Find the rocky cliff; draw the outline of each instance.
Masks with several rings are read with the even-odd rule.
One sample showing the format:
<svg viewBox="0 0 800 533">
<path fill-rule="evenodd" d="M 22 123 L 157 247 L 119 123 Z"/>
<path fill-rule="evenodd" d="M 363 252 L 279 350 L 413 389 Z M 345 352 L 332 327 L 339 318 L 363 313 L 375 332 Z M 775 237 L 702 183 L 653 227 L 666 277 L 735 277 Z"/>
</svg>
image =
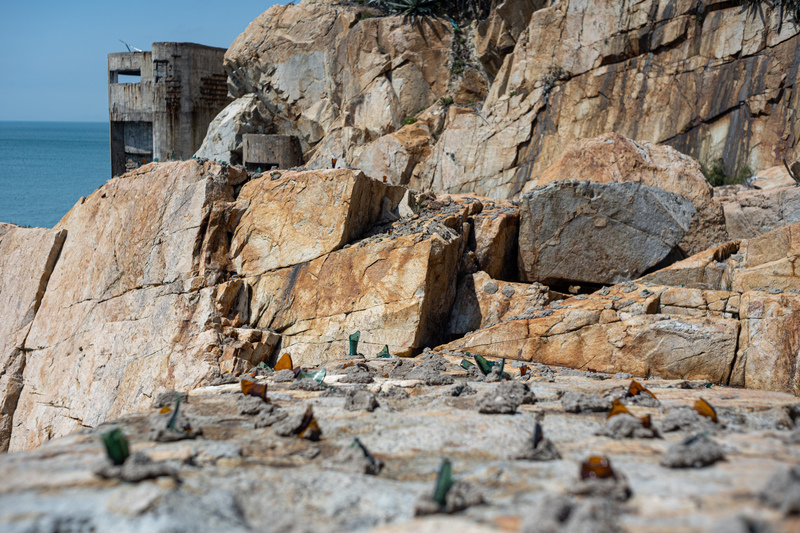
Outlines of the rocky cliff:
<svg viewBox="0 0 800 533">
<path fill-rule="evenodd" d="M 663 0 L 596 2 L 581 0 L 500 0 L 486 20 L 462 28 L 435 18 L 413 24 L 399 16 L 377 17 L 380 13 L 363 6 L 313 2 L 273 7 L 254 21 L 226 52 L 230 91 L 236 97 L 256 97 L 270 110 L 273 132 L 300 136 L 310 168 L 326 166 L 332 157 L 377 178 L 385 175 L 393 183 L 442 192 L 472 192 L 495 198 L 515 198 L 527 184 L 535 183 L 572 140 L 614 131 L 636 140 L 667 144 L 709 166 L 720 159 L 727 175 L 778 165 L 781 157 L 796 160 L 797 123 L 798 30 L 788 13 L 765 5 L 761 11 L 748 10 L 737 2 L 718 0 Z"/>
<path fill-rule="evenodd" d="M 231 93 L 238 98 L 213 122 L 197 159 L 150 164 L 110 181 L 81 201 L 52 229 L 0 226 L 0 451 L 35 451 L 1 456 L 0 511 L 0 528 L 19 531 L 227 529 L 234 530 L 433 530 L 614 531 L 651 526 L 665 530 L 796 531 L 800 512 L 800 471 L 796 466 L 800 420 L 800 214 L 795 166 L 773 164 L 796 157 L 798 28 L 769 5 L 760 15 L 733 2 L 689 0 L 583 1 L 498 0 L 483 21 L 391 16 L 370 5 L 315 2 L 273 7 L 250 24 L 225 55 Z M 255 132 L 297 135 L 304 150 L 304 167 L 251 173 L 241 165 L 243 135 Z M 760 169 L 746 184 L 711 188 L 702 163 L 721 158 L 729 175 L 747 166 Z M 119 466 L 106 461 L 99 439 L 117 427 L 134 452 Z M 456 479 L 436 501 L 430 488 L 444 456 L 455 464 Z M 461 512 L 458 518 L 423 517 Z"/>
</svg>

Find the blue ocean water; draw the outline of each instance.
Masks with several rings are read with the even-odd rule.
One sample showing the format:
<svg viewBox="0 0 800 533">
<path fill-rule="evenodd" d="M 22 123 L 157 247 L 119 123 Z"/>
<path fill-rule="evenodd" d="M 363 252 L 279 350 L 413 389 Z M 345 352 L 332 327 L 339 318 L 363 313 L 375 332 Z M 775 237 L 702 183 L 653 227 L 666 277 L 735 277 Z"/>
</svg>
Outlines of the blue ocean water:
<svg viewBox="0 0 800 533">
<path fill-rule="evenodd" d="M 81 196 L 87 196 L 110 178 L 109 126 L 107 122 L 16 122 L 0 121 L 0 222 L 12 222 L 20 225 L 52 227 L 68 212 Z"/>
</svg>

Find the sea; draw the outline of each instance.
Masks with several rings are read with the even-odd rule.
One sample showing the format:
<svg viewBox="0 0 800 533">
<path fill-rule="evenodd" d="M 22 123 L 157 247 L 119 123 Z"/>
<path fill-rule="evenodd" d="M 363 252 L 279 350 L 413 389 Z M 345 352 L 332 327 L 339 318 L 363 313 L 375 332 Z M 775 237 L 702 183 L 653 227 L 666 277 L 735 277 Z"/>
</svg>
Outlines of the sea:
<svg viewBox="0 0 800 533">
<path fill-rule="evenodd" d="M 22 226 L 53 227 L 72 207 L 83 196 L 87 196 L 110 178 L 110 155 L 109 126 L 107 122 L 22 122 L 0 121 L 0 222 L 11 222 Z"/>
</svg>

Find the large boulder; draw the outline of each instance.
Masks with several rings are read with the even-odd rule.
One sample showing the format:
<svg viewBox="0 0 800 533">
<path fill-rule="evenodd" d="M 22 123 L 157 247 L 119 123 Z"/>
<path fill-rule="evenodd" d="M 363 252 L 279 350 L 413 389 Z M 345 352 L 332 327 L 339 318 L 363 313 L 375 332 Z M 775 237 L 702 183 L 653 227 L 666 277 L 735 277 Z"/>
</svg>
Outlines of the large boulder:
<svg viewBox="0 0 800 533">
<path fill-rule="evenodd" d="M 529 284 L 504 282 L 493 279 L 485 272 L 481 271 L 472 274 L 464 275 L 460 279 L 448 324 L 448 335 L 452 338 L 458 338 L 469 332 L 491 326 L 511 317 L 533 313 L 543 309 L 546 304 L 555 299 L 558 293 L 552 292 L 546 286 L 537 283 Z"/>
<path fill-rule="evenodd" d="M 548 284 L 570 282 L 598 284 L 611 284 L 634 279 L 663 260 L 686 234 L 695 211 L 690 201 L 679 195 L 638 183 L 629 182 L 605 183 L 569 181 L 553 183 L 535 188 L 523 197 L 520 208 L 519 263 L 520 275 L 523 280 Z"/>
<path fill-rule="evenodd" d="M 26 341 L 31 324 L 40 306 L 52 272 L 67 234 L 66 230 L 55 230 L 36 228 L 30 229 L 0 224 L 0 318 L 0 404 L 0 452 L 8 450 L 12 420 L 23 385 L 23 374 L 26 364 Z"/>
<path fill-rule="evenodd" d="M 731 239 L 746 239 L 755 237 L 795 222 L 800 222 L 800 188 L 793 185 L 778 187 L 766 187 L 762 190 L 748 190 L 720 198 L 720 202 L 723 207 L 727 232 Z"/>
<path fill-rule="evenodd" d="M 695 316 L 663 314 L 659 312 L 659 299 L 666 287 L 635 287 L 617 286 L 609 291 L 598 292 L 590 296 L 553 302 L 546 309 L 518 317 L 509 317 L 506 321 L 475 332 L 437 349 L 469 351 L 487 355 L 608 373 L 627 372 L 639 377 L 658 376 L 669 379 L 704 379 L 723 384 L 729 378 L 736 353 L 739 323 L 736 319 L 710 316 L 707 310 Z"/>
<path fill-rule="evenodd" d="M 243 276 L 250 276 L 312 260 L 338 249 L 358 237 L 384 216 L 384 221 L 399 215 L 398 207 L 408 191 L 404 188 L 389 185 L 367 178 L 362 172 L 346 170 L 321 170 L 317 171 L 283 172 L 276 180 L 268 176 L 250 182 L 244 185 L 237 199 L 243 212 L 232 237 L 231 245 L 233 262 L 238 273 Z"/>
<path fill-rule="evenodd" d="M 253 133 L 270 133 L 272 129 L 271 116 L 265 105 L 259 101 L 255 94 L 248 94 L 234 100 L 219 113 L 209 125 L 208 130 L 201 146 L 194 156 L 198 158 L 208 159 L 231 164 L 243 164 L 243 135 Z"/>
<path fill-rule="evenodd" d="M 365 356 L 375 356 L 385 344 L 389 346 L 390 353 L 401 356 L 410 356 L 428 344 L 444 340 L 446 324 L 455 293 L 460 256 L 466 246 L 465 223 L 471 204 L 461 205 L 454 202 L 442 206 L 441 211 L 423 209 L 420 218 L 406 217 L 342 249 L 314 260 L 246 279 L 252 287 L 251 319 L 254 326 L 276 330 L 282 334 L 281 351 L 289 352 L 296 363 L 311 366 L 332 358 L 339 358 L 348 354 L 348 336 L 356 331 L 361 331 L 359 348 Z"/>
<path fill-rule="evenodd" d="M 536 185 L 543 185 L 551 182 L 578 179 L 602 183 L 636 182 L 680 195 L 691 201 L 697 212 L 693 217 L 690 228 L 678 245 L 683 253 L 690 256 L 729 239 L 725 232 L 725 222 L 720 206 L 714 202 L 712 188 L 701 171 L 701 166 L 694 160 L 671 147 L 647 142 L 636 142 L 615 133 L 611 133 L 594 138 L 574 140 L 570 143 L 556 162 L 545 170 L 538 180 L 529 182 L 523 192 L 530 190 Z"/>
</svg>

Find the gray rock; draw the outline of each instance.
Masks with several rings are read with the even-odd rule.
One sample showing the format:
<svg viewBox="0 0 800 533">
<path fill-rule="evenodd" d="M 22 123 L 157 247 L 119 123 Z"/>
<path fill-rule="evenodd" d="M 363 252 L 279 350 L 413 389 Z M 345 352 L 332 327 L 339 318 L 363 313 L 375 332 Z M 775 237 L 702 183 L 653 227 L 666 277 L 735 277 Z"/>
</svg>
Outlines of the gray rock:
<svg viewBox="0 0 800 533">
<path fill-rule="evenodd" d="M 324 391 L 327 387 L 322 383 L 310 378 L 305 378 L 296 381 L 289 387 L 294 390 L 315 391 Z"/>
<path fill-rule="evenodd" d="M 180 397 L 182 403 L 186 403 L 188 400 L 188 394 L 185 392 L 179 392 L 174 390 L 170 390 L 158 394 L 153 406 L 156 408 L 167 407 L 174 408 L 178 397 Z"/>
<path fill-rule="evenodd" d="M 607 398 L 602 397 L 597 394 L 587 394 L 569 391 L 561 397 L 561 404 L 565 411 L 573 413 L 590 412 L 599 412 L 608 411 L 611 407 L 611 400 Z"/>
<path fill-rule="evenodd" d="M 397 400 L 402 399 L 408 399 L 409 395 L 407 391 L 400 387 L 392 385 L 380 392 L 380 396 L 384 398 Z"/>
<path fill-rule="evenodd" d="M 766 486 L 759 495 L 760 500 L 767 505 L 780 509 L 785 515 L 796 515 L 800 514 L 800 464 L 789 468 L 780 470 L 773 475 L 769 480 Z"/>
<path fill-rule="evenodd" d="M 633 438 L 653 438 L 657 436 L 653 428 L 645 428 L 641 420 L 633 416 L 623 413 L 612 417 L 606 421 L 605 425 L 600 428 L 595 434 L 601 436 L 605 436 L 616 439 Z"/>
<path fill-rule="evenodd" d="M 670 468 L 699 468 L 708 466 L 720 460 L 724 459 L 724 451 L 718 443 L 704 434 L 700 434 L 678 443 L 669 448 L 658 464 Z"/>
<path fill-rule="evenodd" d="M 102 478 L 111 479 L 116 479 L 128 482 L 137 482 L 149 479 L 168 476 L 173 477 L 177 477 L 177 471 L 172 467 L 162 462 L 154 462 L 145 454 L 138 452 L 133 452 L 122 465 L 118 466 L 110 464 L 106 464 L 96 470 L 95 473 Z"/>
<path fill-rule="evenodd" d="M 265 402 L 261 397 L 249 396 L 241 395 L 236 401 L 238 413 L 242 415 L 257 415 L 263 412 L 272 412 L 275 408 L 273 404 Z"/>
<path fill-rule="evenodd" d="M 295 380 L 295 375 L 293 371 L 288 369 L 284 369 L 276 372 L 272 375 L 274 383 L 282 383 L 291 382 Z"/>
<path fill-rule="evenodd" d="M 687 408 L 678 408 L 671 411 L 660 420 L 659 428 L 662 432 L 685 431 L 699 432 L 700 431 L 715 431 L 719 427 L 710 419 L 700 415 L 694 410 Z"/>
<path fill-rule="evenodd" d="M 378 475 L 384 466 L 384 462 L 380 459 L 371 455 L 368 456 L 361 448 L 355 444 L 343 448 L 339 453 L 323 463 L 324 467 L 332 470 L 354 474 Z"/>
<path fill-rule="evenodd" d="M 445 505 L 441 506 L 428 495 L 421 497 L 417 502 L 415 506 L 415 514 L 418 516 L 440 513 L 452 514 L 461 511 L 470 507 L 484 503 L 482 492 L 476 487 L 468 483 L 456 479 L 445 497 Z"/>
<path fill-rule="evenodd" d="M 496 386 L 482 397 L 478 404 L 478 409 L 481 414 L 514 414 L 519 406 L 523 404 L 532 404 L 536 402 L 536 398 L 534 394 L 525 384 L 517 382 L 502 382 Z"/>
<path fill-rule="evenodd" d="M 368 390 L 348 390 L 345 399 L 344 409 L 348 411 L 366 411 L 371 412 L 378 408 L 379 404 L 373 393 Z"/>
<path fill-rule="evenodd" d="M 689 200 L 679 195 L 635 182 L 607 183 L 564 181 L 537 187 L 523 197 L 520 208 L 519 263 L 522 280 L 552 284 L 557 282 L 611 284 L 637 278 L 668 255 L 688 231 L 695 209 Z"/>
<path fill-rule="evenodd" d="M 568 496 L 552 494 L 546 494 L 530 512 L 525 513 L 526 517 L 520 530 L 521 533 L 555 533 L 564 532 L 597 533 L 617 533 L 623 531 L 619 521 L 620 511 L 615 503 L 603 498 L 590 498 L 583 501 L 578 501 Z"/>
</svg>

